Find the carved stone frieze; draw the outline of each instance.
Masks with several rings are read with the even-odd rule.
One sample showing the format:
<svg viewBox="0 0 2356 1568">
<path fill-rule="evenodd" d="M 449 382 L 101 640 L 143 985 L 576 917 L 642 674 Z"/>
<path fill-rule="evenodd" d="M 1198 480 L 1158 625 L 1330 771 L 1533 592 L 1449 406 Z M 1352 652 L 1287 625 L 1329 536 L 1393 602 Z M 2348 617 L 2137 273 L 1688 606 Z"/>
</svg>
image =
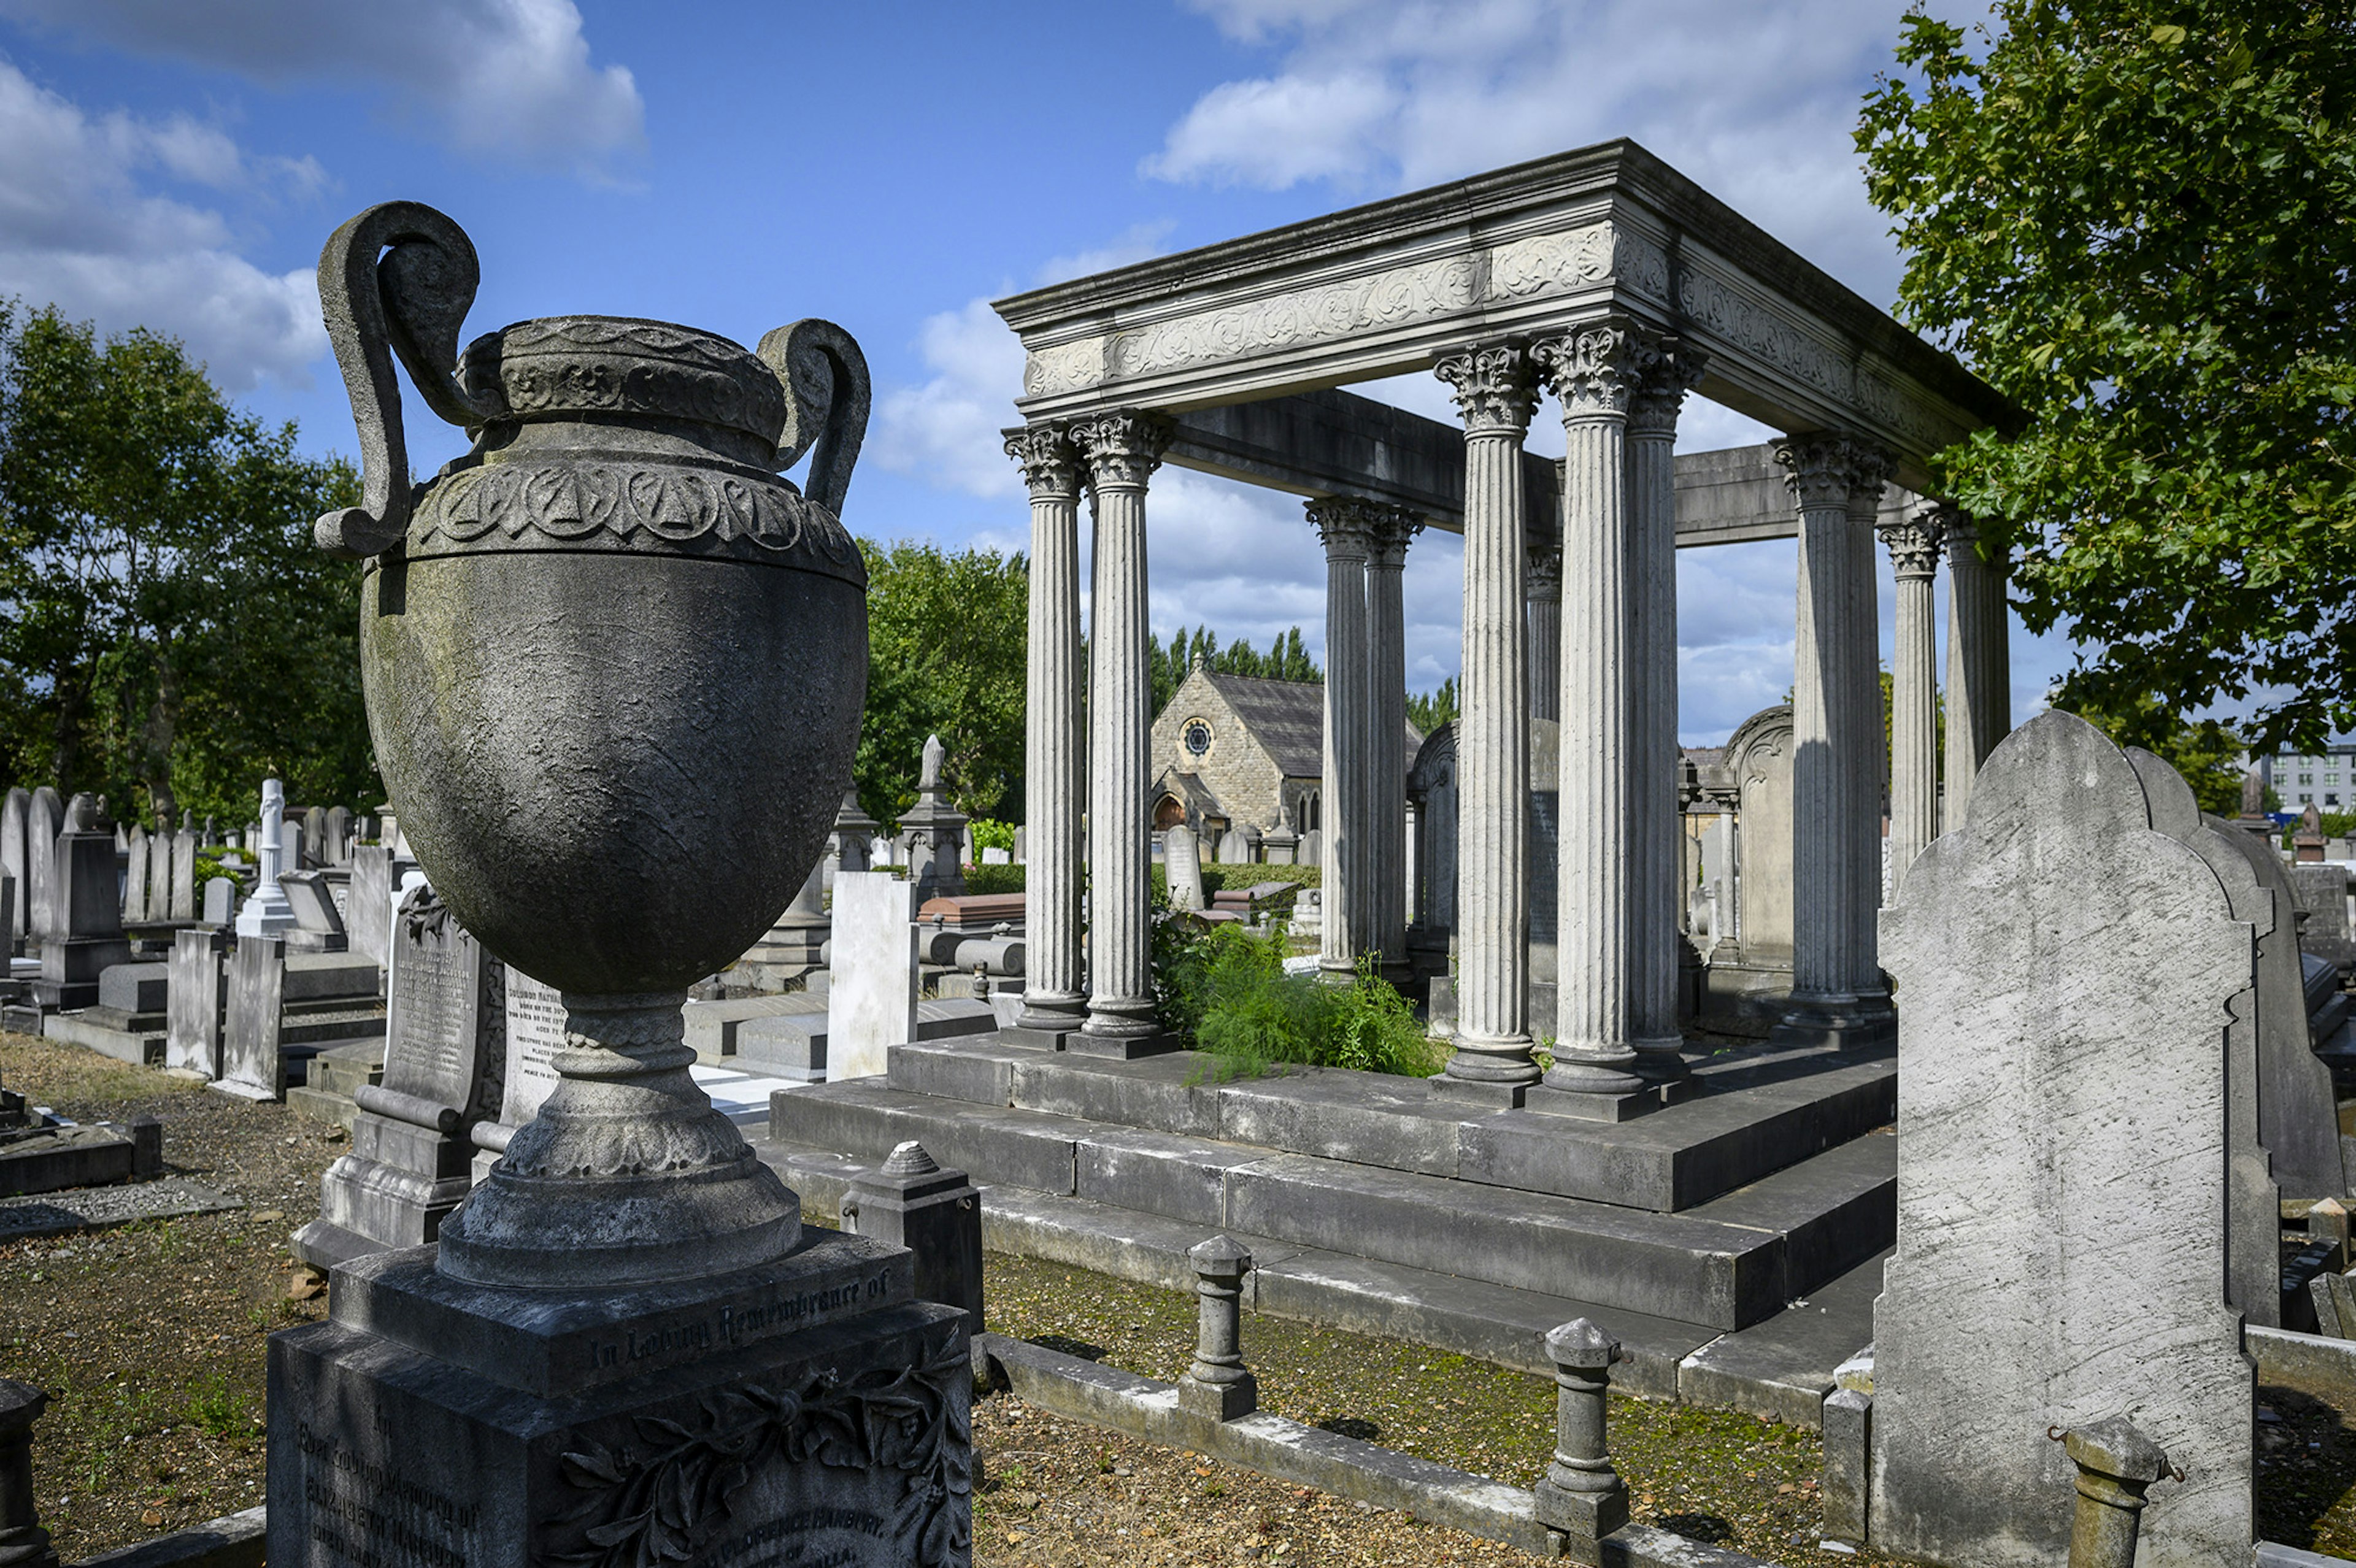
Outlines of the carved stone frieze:
<svg viewBox="0 0 2356 1568">
<path fill-rule="evenodd" d="M 1067 427 L 1057 423 L 1037 423 L 1004 432 L 1004 450 L 1022 470 L 1028 491 L 1033 499 L 1076 496 L 1080 481 L 1080 457 Z"/>
<path fill-rule="evenodd" d="M 855 543 L 830 511 L 802 496 L 790 481 L 749 466 L 723 466 L 708 458 L 692 466 L 642 460 L 597 461 L 535 454 L 455 468 L 420 493 L 407 534 L 407 554 L 412 560 L 478 550 L 560 549 L 717 557 L 813 570 L 863 584 L 866 571 Z"/>
<path fill-rule="evenodd" d="M 1091 483 L 1098 488 L 1120 487 L 1142 488 L 1159 463 L 1173 433 L 1173 424 L 1165 416 L 1143 411 L 1121 410 L 1074 423 L 1070 429 L 1071 439 L 1088 464 Z"/>
<path fill-rule="evenodd" d="M 1623 417 L 1627 412 L 1638 384 L 1647 369 L 1652 352 L 1641 336 L 1626 321 L 1614 319 L 1582 326 L 1566 335 L 1532 345 L 1530 352 L 1563 408 L 1565 420 Z"/>
<path fill-rule="evenodd" d="M 1538 400 L 1538 371 L 1527 350 L 1519 345 L 1495 344 L 1446 356 L 1434 364 L 1434 374 L 1449 386 L 1470 436 L 1505 433 L 1517 435 L 1526 432 Z"/>
<path fill-rule="evenodd" d="M 479 401 L 495 400 L 517 419 L 587 412 L 682 416 L 742 431 L 775 443 L 787 420 L 787 395 L 776 372 L 750 351 L 718 336 L 665 323 L 621 318 L 573 316 L 526 321 L 477 337 L 466 350 L 457 373 L 461 388 Z"/>
</svg>

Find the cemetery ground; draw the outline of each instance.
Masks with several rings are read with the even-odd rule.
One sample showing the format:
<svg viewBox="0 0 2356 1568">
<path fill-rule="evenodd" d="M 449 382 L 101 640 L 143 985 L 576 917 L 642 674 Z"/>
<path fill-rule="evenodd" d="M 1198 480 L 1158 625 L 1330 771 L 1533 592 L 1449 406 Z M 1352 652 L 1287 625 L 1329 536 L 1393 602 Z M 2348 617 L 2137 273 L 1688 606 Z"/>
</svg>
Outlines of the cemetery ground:
<svg viewBox="0 0 2356 1568">
<path fill-rule="evenodd" d="M 35 1460 L 41 1513 L 66 1562 L 242 1509 L 262 1501 L 264 1337 L 325 1313 L 287 1250 L 287 1236 L 316 1213 L 320 1172 L 348 1146 L 342 1129 L 65 1045 L 0 1034 L 0 1079 L 75 1120 L 163 1116 L 167 1166 L 242 1200 L 243 1209 L 0 1245 L 0 1374 L 40 1384 L 55 1400 L 36 1430 Z M 1501 1564 L 1529 1560 L 1514 1549 L 1144 1441 L 1059 1419 L 1000 1392 L 976 1407 L 975 1562 L 995 1568 L 1119 1563 Z M 1552 1381 L 1413 1345 L 1247 1314 L 1243 1343 L 1265 1410 L 1526 1488 L 1541 1474 L 1552 1425 Z M 1817 1435 L 1737 1414 L 1615 1397 L 1611 1440 L 1638 1520 L 1763 1558 L 1815 1568 L 1842 1560 L 1822 1548 Z M 992 1328 L 1147 1376 L 1173 1379 L 1186 1365 L 1195 1330 L 1194 1297 L 1036 1260 L 991 1253 L 986 1276 Z M 2356 1556 L 2356 1432 L 2339 1408 L 2306 1392 L 2261 1389 L 2259 1519 L 2265 1538 Z"/>
</svg>

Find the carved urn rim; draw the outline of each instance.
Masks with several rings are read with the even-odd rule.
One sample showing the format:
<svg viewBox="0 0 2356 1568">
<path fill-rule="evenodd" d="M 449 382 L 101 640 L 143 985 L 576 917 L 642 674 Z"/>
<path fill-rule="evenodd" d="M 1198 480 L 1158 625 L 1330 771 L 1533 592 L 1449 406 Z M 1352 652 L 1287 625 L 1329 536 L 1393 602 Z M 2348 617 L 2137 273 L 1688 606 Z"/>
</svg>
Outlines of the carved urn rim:
<svg viewBox="0 0 2356 1568">
<path fill-rule="evenodd" d="M 587 414 L 683 420 L 744 432 L 774 448 L 789 414 L 786 390 L 774 370 L 748 348 L 715 332 L 655 319 L 585 314 L 529 318 L 481 335 L 466 347 L 458 368 L 458 383 L 466 395 L 518 421 L 556 421 Z"/>
</svg>

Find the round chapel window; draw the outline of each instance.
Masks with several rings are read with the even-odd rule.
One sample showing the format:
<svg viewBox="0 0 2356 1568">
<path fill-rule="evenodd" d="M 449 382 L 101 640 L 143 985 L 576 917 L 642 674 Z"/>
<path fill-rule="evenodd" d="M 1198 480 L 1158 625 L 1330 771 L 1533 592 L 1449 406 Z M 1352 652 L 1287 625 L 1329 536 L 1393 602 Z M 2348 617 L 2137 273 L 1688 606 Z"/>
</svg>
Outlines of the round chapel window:
<svg viewBox="0 0 2356 1568">
<path fill-rule="evenodd" d="M 1186 750 L 1192 754 L 1198 757 L 1207 754 L 1212 743 L 1212 733 L 1206 722 L 1198 719 L 1189 722 L 1182 734 Z"/>
</svg>

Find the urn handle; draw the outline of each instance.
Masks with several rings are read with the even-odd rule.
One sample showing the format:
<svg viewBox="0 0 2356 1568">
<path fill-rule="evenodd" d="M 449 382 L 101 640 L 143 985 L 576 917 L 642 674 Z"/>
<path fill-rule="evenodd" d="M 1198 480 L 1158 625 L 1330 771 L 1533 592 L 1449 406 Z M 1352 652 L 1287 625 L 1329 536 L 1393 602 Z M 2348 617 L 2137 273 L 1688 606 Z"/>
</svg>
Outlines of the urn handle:
<svg viewBox="0 0 2356 1568">
<path fill-rule="evenodd" d="M 448 217 L 421 203 L 400 201 L 372 206 L 337 228 L 323 250 L 317 273 L 324 319 L 350 398 L 362 453 L 363 503 L 319 517 L 314 532 L 320 549 L 348 559 L 374 556 L 400 542 L 412 505 L 399 390 L 391 362 L 396 352 L 431 411 L 446 421 L 472 429 L 506 413 L 496 391 L 484 398 L 469 394 L 456 380 L 458 336 L 480 280 L 477 252 L 465 232 Z"/>
<path fill-rule="evenodd" d="M 840 517 L 847 486 L 861 447 L 870 414 L 872 389 L 870 372 L 855 339 L 841 326 L 822 319 L 807 318 L 768 332 L 758 345 L 757 355 L 776 373 L 788 393 L 788 417 L 779 441 L 776 465 L 780 472 L 791 467 L 806 451 L 812 454 L 805 492 L 809 498 Z"/>
</svg>

